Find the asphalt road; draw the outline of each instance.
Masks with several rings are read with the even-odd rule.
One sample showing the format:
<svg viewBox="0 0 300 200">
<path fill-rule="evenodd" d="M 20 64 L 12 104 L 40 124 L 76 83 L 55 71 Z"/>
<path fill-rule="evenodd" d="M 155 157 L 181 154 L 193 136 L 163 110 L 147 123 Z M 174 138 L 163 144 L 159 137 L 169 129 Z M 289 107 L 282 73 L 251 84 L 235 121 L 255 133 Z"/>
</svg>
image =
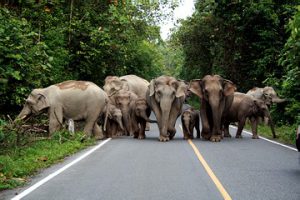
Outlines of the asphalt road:
<svg viewBox="0 0 300 200">
<path fill-rule="evenodd" d="M 0 193 L 0 199 L 10 199 L 14 197 L 18 198 L 17 194 L 27 194 L 21 199 L 36 200 L 51 199 L 56 200 L 69 199 L 73 200 L 82 199 L 121 200 L 158 200 L 162 199 L 183 200 L 197 199 L 206 200 L 230 199 L 253 200 L 274 200 L 279 199 L 300 200 L 300 153 L 295 151 L 266 141 L 262 139 L 253 140 L 250 135 L 243 133 L 244 139 L 227 138 L 217 143 L 195 139 L 190 143 L 182 138 L 179 120 L 176 126 L 177 132 L 175 139 L 164 144 L 158 141 L 158 130 L 156 124 L 152 124 L 151 131 L 147 132 L 145 140 L 138 140 L 127 137 L 123 137 L 107 141 L 96 149 L 92 147 L 69 158 L 64 162 L 45 170 L 34 178 L 26 187 Z M 73 165 L 69 165 L 82 156 L 87 156 Z M 196 150 L 192 149 L 192 145 L 196 146 Z M 234 136 L 236 131 L 231 130 Z M 35 184 L 41 184 L 38 188 Z M 207 165 L 205 170 L 205 161 Z M 65 167 L 64 171 L 60 170 Z"/>
</svg>

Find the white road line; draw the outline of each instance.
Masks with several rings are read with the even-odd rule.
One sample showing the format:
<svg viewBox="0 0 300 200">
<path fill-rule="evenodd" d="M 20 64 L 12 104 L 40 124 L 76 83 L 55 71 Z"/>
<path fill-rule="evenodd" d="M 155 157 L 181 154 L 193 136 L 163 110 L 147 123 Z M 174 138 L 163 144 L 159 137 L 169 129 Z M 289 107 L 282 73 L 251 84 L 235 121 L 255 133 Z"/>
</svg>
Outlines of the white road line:
<svg viewBox="0 0 300 200">
<path fill-rule="evenodd" d="M 271 140 L 261 136 L 259 136 L 259 138 L 274 144 L 287 148 L 291 150 L 298 151 L 296 148 L 291 147 L 287 145 L 282 144 L 278 142 Z M 254 135 L 250 132 L 245 130 L 242 131 L 245 133 L 250 135 Z M 237 127 L 230 125 L 231 128 L 236 129 L 237 129 Z"/>
<path fill-rule="evenodd" d="M 108 138 L 95 147 L 90 150 L 81 156 L 70 163 L 61 168 L 53 173 L 49 175 L 45 178 L 41 180 L 29 188 L 24 191 L 13 198 L 10 200 L 18 200 L 24 197 L 32 192 L 36 189 L 50 180 L 61 173 L 75 164 L 82 160 L 86 157 L 88 156 L 101 147 L 109 141 L 112 139 L 110 138 Z"/>
</svg>

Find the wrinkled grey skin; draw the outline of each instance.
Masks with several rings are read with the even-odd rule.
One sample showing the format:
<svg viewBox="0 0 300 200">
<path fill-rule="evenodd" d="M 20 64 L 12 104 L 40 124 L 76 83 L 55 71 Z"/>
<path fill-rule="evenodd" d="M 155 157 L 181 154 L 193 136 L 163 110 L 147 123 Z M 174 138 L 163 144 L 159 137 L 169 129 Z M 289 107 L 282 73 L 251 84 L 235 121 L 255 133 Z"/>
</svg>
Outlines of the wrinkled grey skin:
<svg viewBox="0 0 300 200">
<path fill-rule="evenodd" d="M 287 100 L 279 98 L 277 94 L 273 88 L 268 86 L 267 86 L 263 88 L 261 88 L 255 87 L 248 91 L 246 94 L 251 96 L 257 99 L 263 100 L 267 105 L 268 106 L 269 106 L 273 103 L 281 103 Z"/>
<path fill-rule="evenodd" d="M 104 110 L 108 98 L 106 94 L 102 89 L 92 82 L 80 81 L 66 81 L 61 83 L 40 89 L 34 89 L 28 97 L 22 110 L 16 119 L 24 119 L 33 114 L 37 115 L 43 112 L 48 112 L 49 122 L 49 132 L 50 136 L 54 132 L 62 128 L 63 122 L 64 119 L 83 120 L 86 122 L 84 129 L 86 136 L 90 136 L 92 132 L 98 140 L 104 137 L 100 128 L 96 123 L 98 118 Z"/>
<path fill-rule="evenodd" d="M 118 136 L 123 135 L 122 132 L 124 132 L 124 128 L 122 120 L 122 114 L 121 110 L 114 105 L 110 103 L 108 103 L 107 108 L 106 106 L 104 125 L 103 124 L 104 130 L 104 132 L 106 137 L 114 137 Z"/>
<path fill-rule="evenodd" d="M 227 137 L 232 137 L 229 133 L 229 124 L 232 122 L 238 122 L 238 129 L 236 133 L 236 138 L 242 138 L 241 134 L 247 118 L 249 118 L 251 122 L 252 131 L 253 135 L 252 137 L 253 139 L 257 139 L 259 138 L 257 134 L 257 126 L 259 118 L 260 117 L 265 117 L 270 118 L 270 115 L 268 107 L 265 103 L 264 101 L 252 97 L 243 93 L 235 92 L 234 95 L 234 99 L 232 104 L 229 110 L 224 116 L 224 136 Z M 275 132 L 271 125 L 271 127 L 274 139 L 276 137 Z"/>
<path fill-rule="evenodd" d="M 151 110 L 147 103 L 146 99 L 142 98 L 139 98 L 135 100 L 134 104 L 132 104 L 133 108 L 132 109 L 133 113 L 132 120 L 133 118 L 133 123 L 138 123 L 133 127 L 138 127 L 138 129 L 134 131 L 134 138 L 141 139 L 145 139 L 145 135 L 146 125 L 147 122 L 153 122 L 153 121 L 149 119 L 150 113 L 151 115 Z"/>
<path fill-rule="evenodd" d="M 144 98 L 146 97 L 146 92 L 148 88 L 149 84 L 150 83 L 146 80 L 142 78 L 135 75 L 126 75 L 124 76 L 119 77 L 115 76 L 107 76 L 105 80 L 105 84 L 103 87 L 104 91 L 109 95 L 107 96 L 111 96 L 117 92 L 121 90 L 130 91 L 134 93 L 139 97 Z"/>
<path fill-rule="evenodd" d="M 233 99 L 233 94 L 236 89 L 235 85 L 231 81 L 223 79 L 223 78 L 217 75 L 207 75 L 202 79 L 195 79 L 190 82 L 189 90 L 195 94 L 200 97 L 201 102 L 200 115 L 201 115 L 202 127 L 201 136 L 205 139 L 209 140 L 213 142 L 217 142 L 221 141 L 222 137 L 221 126 L 221 120 L 224 113 L 228 111 L 232 103 Z"/>
<path fill-rule="evenodd" d="M 176 80 L 174 77 L 166 76 L 162 76 L 151 80 L 147 93 L 147 102 L 151 109 L 154 113 L 156 117 L 159 129 L 160 134 L 159 139 L 160 141 L 164 142 L 168 141 L 174 137 L 176 132 L 175 126 L 176 120 L 180 116 L 182 106 L 185 99 L 186 86 L 184 82 Z"/>
<path fill-rule="evenodd" d="M 193 108 L 189 108 L 182 112 L 181 116 L 181 120 L 183 129 L 184 139 L 192 139 L 194 138 L 193 134 L 194 128 L 196 129 L 197 133 L 197 138 L 200 138 L 200 129 L 199 125 L 200 121 L 200 111 L 197 110 Z"/>
</svg>

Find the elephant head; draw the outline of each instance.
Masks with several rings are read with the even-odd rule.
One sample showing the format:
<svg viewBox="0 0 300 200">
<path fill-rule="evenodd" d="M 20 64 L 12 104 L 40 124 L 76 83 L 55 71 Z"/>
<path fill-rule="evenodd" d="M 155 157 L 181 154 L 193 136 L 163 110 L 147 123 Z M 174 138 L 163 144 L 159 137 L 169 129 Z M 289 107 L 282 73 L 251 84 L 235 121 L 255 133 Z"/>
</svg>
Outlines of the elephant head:
<svg viewBox="0 0 300 200">
<path fill-rule="evenodd" d="M 122 114 L 121 110 L 114 105 L 110 103 L 108 103 L 106 107 L 105 116 L 104 127 L 104 131 L 106 131 L 107 125 L 107 121 L 108 119 L 111 120 L 115 121 L 119 126 L 121 130 L 124 130 L 124 128 L 122 120 Z"/>
<path fill-rule="evenodd" d="M 202 79 L 195 79 L 190 82 L 189 90 L 201 98 L 201 109 L 200 111 L 202 123 L 203 124 L 202 135 L 205 139 L 209 139 L 212 141 L 221 141 L 221 121 L 223 113 L 227 111 L 232 103 L 233 99 L 233 95 L 236 89 L 235 85 L 231 81 L 224 79 L 218 75 L 207 75 Z"/>
<path fill-rule="evenodd" d="M 160 132 L 160 141 L 167 141 L 172 138 L 173 138 L 176 132 L 175 125 L 176 120 L 180 114 L 182 105 L 185 97 L 186 86 L 183 81 L 177 81 L 174 77 L 166 76 L 161 76 L 157 78 L 152 80 L 151 81 L 149 87 L 149 99 L 150 103 L 149 104 L 156 116 Z"/>
<path fill-rule="evenodd" d="M 32 114 L 37 115 L 44 111 L 51 106 L 47 97 L 47 94 L 45 89 L 34 89 L 31 93 L 26 100 L 26 101 L 22 110 L 19 114 L 16 119 L 20 119 L 22 120 L 27 118 L 31 116 Z"/>
<path fill-rule="evenodd" d="M 134 111 L 136 116 L 141 118 L 146 121 L 148 122 L 152 121 L 149 118 L 149 116 L 151 112 L 149 109 L 150 109 L 148 105 L 147 106 L 147 102 L 146 99 L 142 98 L 137 98 L 139 99 L 136 99 L 134 106 Z"/>
<path fill-rule="evenodd" d="M 126 81 L 120 79 L 119 77 L 115 76 L 107 76 L 105 79 L 105 85 L 103 87 L 104 91 L 109 95 L 107 96 L 111 96 L 115 94 L 119 91 L 121 90 L 125 90 L 128 91 L 129 89 L 129 87 Z"/>
<path fill-rule="evenodd" d="M 274 87 L 272 87 L 267 86 L 263 88 L 263 99 L 268 106 L 269 106 L 273 103 L 281 103 L 287 100 L 284 99 L 280 99 L 277 95 L 277 94 L 273 88 Z"/>
</svg>

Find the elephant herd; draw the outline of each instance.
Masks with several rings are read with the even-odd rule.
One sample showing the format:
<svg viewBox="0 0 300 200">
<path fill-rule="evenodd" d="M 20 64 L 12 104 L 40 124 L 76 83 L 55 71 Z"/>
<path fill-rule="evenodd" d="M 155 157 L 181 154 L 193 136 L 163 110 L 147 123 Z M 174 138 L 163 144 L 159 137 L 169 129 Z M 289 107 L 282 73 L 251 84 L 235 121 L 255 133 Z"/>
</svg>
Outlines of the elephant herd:
<svg viewBox="0 0 300 200">
<path fill-rule="evenodd" d="M 257 131 L 257 125 L 259 117 L 266 117 L 271 120 L 270 114 L 268 108 L 271 103 L 278 103 L 285 100 L 278 98 L 276 93 L 272 87 L 260 88 L 254 88 L 246 94 L 236 92 L 236 87 L 231 81 L 224 79 L 218 75 L 207 75 L 201 79 L 197 79 L 191 80 L 189 84 L 183 80 L 179 80 L 170 76 L 160 76 L 150 81 L 150 83 L 146 80 L 135 75 L 126 75 L 121 77 L 113 76 L 107 76 L 102 90 L 99 86 L 91 82 L 85 81 L 67 81 L 39 89 L 34 89 L 27 98 L 22 110 L 16 119 L 22 120 L 32 115 L 36 115 L 44 112 L 48 112 L 49 122 L 49 131 L 50 137 L 53 132 L 57 131 L 63 127 L 65 121 L 73 121 L 85 120 L 84 132 L 87 137 L 94 135 L 96 139 L 101 139 L 105 137 L 115 137 L 121 135 L 133 136 L 134 138 L 145 139 L 145 131 L 150 129 L 149 123 L 157 123 L 159 130 L 159 141 L 166 142 L 174 138 L 176 132 L 175 125 L 177 118 L 181 115 L 184 137 L 184 139 L 193 139 L 193 129 L 196 128 L 197 134 L 197 138 L 200 138 L 200 132 L 199 125 L 201 120 L 202 127 L 201 134 L 201 138 L 215 142 L 219 142 L 223 137 L 230 137 L 228 128 L 230 123 L 234 122 L 238 122 L 237 138 L 241 137 L 241 133 L 247 119 L 250 119 L 253 134 L 253 138 L 258 138 Z M 200 112 L 190 106 L 185 109 L 183 105 L 190 91 L 200 98 Z M 156 115 L 156 121 L 148 119 L 152 111 Z M 272 121 L 270 121 L 274 138 L 275 133 Z"/>
</svg>

